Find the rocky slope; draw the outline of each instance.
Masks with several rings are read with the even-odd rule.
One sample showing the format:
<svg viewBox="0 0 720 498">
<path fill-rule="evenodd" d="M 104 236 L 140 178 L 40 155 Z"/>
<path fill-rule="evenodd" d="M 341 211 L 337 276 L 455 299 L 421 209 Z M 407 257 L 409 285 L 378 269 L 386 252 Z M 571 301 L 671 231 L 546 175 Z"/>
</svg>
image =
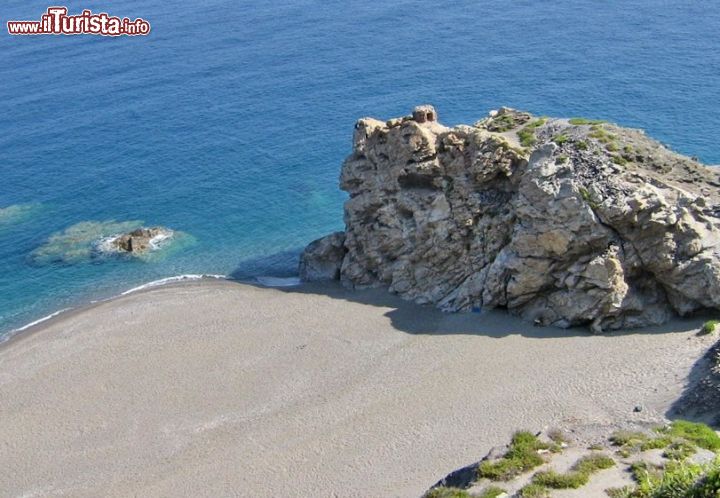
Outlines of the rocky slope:
<svg viewBox="0 0 720 498">
<path fill-rule="evenodd" d="M 537 323 L 566 327 L 588 324 L 595 331 L 662 323 L 674 312 L 683 315 L 702 308 L 720 308 L 720 172 L 667 149 L 638 130 L 582 119 L 548 119 L 505 108 L 471 126 L 444 127 L 431 106 L 422 106 L 409 116 L 384 122 L 365 117 L 356 123 L 352 151 L 342 167 L 340 186 L 351 195 L 344 207 L 346 230 L 311 243 L 301 257 L 300 272 L 305 281 L 336 277 L 350 287 L 384 286 L 406 298 L 452 311 L 502 307 Z"/>
</svg>

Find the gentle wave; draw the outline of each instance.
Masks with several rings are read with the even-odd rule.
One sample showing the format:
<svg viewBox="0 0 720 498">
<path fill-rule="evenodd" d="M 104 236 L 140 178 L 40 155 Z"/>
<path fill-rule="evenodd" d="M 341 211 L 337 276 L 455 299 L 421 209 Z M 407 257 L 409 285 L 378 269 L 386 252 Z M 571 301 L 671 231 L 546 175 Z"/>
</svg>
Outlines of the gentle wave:
<svg viewBox="0 0 720 498">
<path fill-rule="evenodd" d="M 64 308 L 39 319 L 36 320 L 16 329 L 14 329 L 9 332 L 5 334 L 0 335 L 0 344 L 8 340 L 17 334 L 22 332 L 34 326 L 49 320 L 63 313 L 71 310 L 73 308 Z"/>
<path fill-rule="evenodd" d="M 96 300 L 90 301 L 90 304 L 109 301 L 115 298 L 131 294 L 143 290 L 182 281 L 195 281 L 205 279 L 227 280 L 227 277 L 223 275 L 207 274 L 185 274 L 152 281 L 130 289 L 106 299 Z M 15 335 L 53 318 L 61 314 L 74 309 L 70 307 L 60 310 L 3 334 L 0 334 L 0 343 L 5 342 Z"/>
<path fill-rule="evenodd" d="M 143 290 L 176 282 L 185 281 L 192 281 L 206 279 L 212 279 L 225 280 L 228 278 L 224 275 L 204 274 L 186 274 L 177 276 L 169 277 L 149 282 L 140 286 L 132 288 L 121 293 L 120 296 L 123 296 Z"/>
</svg>

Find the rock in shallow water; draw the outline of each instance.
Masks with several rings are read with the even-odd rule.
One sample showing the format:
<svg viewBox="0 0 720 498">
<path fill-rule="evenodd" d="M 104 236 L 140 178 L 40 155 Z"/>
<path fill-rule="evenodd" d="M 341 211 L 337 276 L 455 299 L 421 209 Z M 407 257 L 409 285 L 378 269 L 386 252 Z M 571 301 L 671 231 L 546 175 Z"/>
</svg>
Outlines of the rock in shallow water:
<svg viewBox="0 0 720 498">
<path fill-rule="evenodd" d="M 720 180 L 718 172 L 669 150 L 640 131 L 583 119 L 537 119 L 509 108 L 471 126 L 444 127 L 436 121 L 409 116 L 384 122 L 367 117 L 356 122 L 352 152 L 343 165 L 339 184 L 351 197 L 345 204 L 346 231 L 343 236 L 336 233 L 307 247 L 302 257 L 301 274 L 305 279 L 338 278 L 349 287 L 384 286 L 408 299 L 453 311 L 485 307 L 504 307 L 530 321 L 559 326 L 590 325 L 593 331 L 664 323 L 674 311 L 681 315 L 703 308 L 720 308 Z"/>
<path fill-rule="evenodd" d="M 169 229 L 161 227 L 151 227 L 149 228 L 139 228 L 128 233 L 120 235 L 109 241 L 109 245 L 119 251 L 133 253 L 141 253 L 156 248 L 157 244 L 164 240 L 168 239 L 173 236 L 173 231 Z"/>
</svg>

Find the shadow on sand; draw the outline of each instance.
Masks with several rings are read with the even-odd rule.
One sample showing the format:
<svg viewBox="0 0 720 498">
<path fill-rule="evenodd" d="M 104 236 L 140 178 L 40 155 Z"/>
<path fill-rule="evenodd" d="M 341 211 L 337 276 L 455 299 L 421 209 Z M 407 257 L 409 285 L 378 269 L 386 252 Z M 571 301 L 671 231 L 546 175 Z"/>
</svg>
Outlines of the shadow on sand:
<svg viewBox="0 0 720 498">
<path fill-rule="evenodd" d="M 716 429 L 720 429 L 720 341 L 707 351 L 693 366 L 688 377 L 686 386 L 681 396 L 671 406 L 665 415 L 670 419 L 682 419 L 705 423 Z"/>
<path fill-rule="evenodd" d="M 453 334 L 476 335 L 498 338 L 514 335 L 540 339 L 585 336 L 592 336 L 587 327 L 579 327 L 568 329 L 535 326 L 501 309 L 489 310 L 476 313 L 445 313 L 430 305 L 419 305 L 403 299 L 383 288 L 356 290 L 345 289 L 339 282 L 317 282 L 285 287 L 274 287 L 278 292 L 319 295 L 339 300 L 388 309 L 385 313 L 396 330 L 410 334 L 421 334 L 444 335 Z M 299 250 L 293 250 L 270 255 L 241 262 L 236 270 L 231 273 L 231 278 L 242 283 L 262 287 L 254 277 L 258 275 L 277 277 L 297 277 L 297 265 Z M 600 336 L 608 338 L 637 333 L 648 334 L 665 334 L 699 327 L 703 323 L 700 317 L 672 321 L 663 325 L 620 331 L 610 331 Z"/>
</svg>

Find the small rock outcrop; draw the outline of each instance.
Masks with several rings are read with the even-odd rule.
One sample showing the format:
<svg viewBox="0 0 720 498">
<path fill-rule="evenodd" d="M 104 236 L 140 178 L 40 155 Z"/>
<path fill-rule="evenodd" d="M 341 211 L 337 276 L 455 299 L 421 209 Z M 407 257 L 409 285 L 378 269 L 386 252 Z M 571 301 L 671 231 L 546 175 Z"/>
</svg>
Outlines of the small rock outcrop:
<svg viewBox="0 0 720 498">
<path fill-rule="evenodd" d="M 305 279 L 338 278 L 349 287 L 387 286 L 390 291 L 420 303 L 431 303 L 449 312 L 500 306 L 535 323 L 565 327 L 588 324 L 595 331 L 663 323 L 674 313 L 684 315 L 702 308 L 720 308 L 720 172 L 669 150 L 640 131 L 585 119 L 547 119 L 504 107 L 472 126 L 445 127 L 437 121 L 437 114 L 431 106 L 420 106 L 410 116 L 383 121 L 365 117 L 356 123 L 352 151 L 342 167 L 340 185 L 350 196 L 344 207 L 346 231 L 309 244 L 302 257 L 301 273 Z"/>
<path fill-rule="evenodd" d="M 344 232 L 335 232 L 335 233 L 311 243 L 303 253 L 300 259 L 299 271 L 300 277 L 304 281 L 311 281 L 334 280 L 339 279 L 343 260 L 347 251 L 344 246 L 345 238 Z"/>
<path fill-rule="evenodd" d="M 156 248 L 158 243 L 173 236 L 173 231 L 163 227 L 152 227 L 146 228 L 142 227 L 134 230 L 128 233 L 122 234 L 112 238 L 107 245 L 118 252 L 135 253 L 143 253 Z"/>
</svg>

